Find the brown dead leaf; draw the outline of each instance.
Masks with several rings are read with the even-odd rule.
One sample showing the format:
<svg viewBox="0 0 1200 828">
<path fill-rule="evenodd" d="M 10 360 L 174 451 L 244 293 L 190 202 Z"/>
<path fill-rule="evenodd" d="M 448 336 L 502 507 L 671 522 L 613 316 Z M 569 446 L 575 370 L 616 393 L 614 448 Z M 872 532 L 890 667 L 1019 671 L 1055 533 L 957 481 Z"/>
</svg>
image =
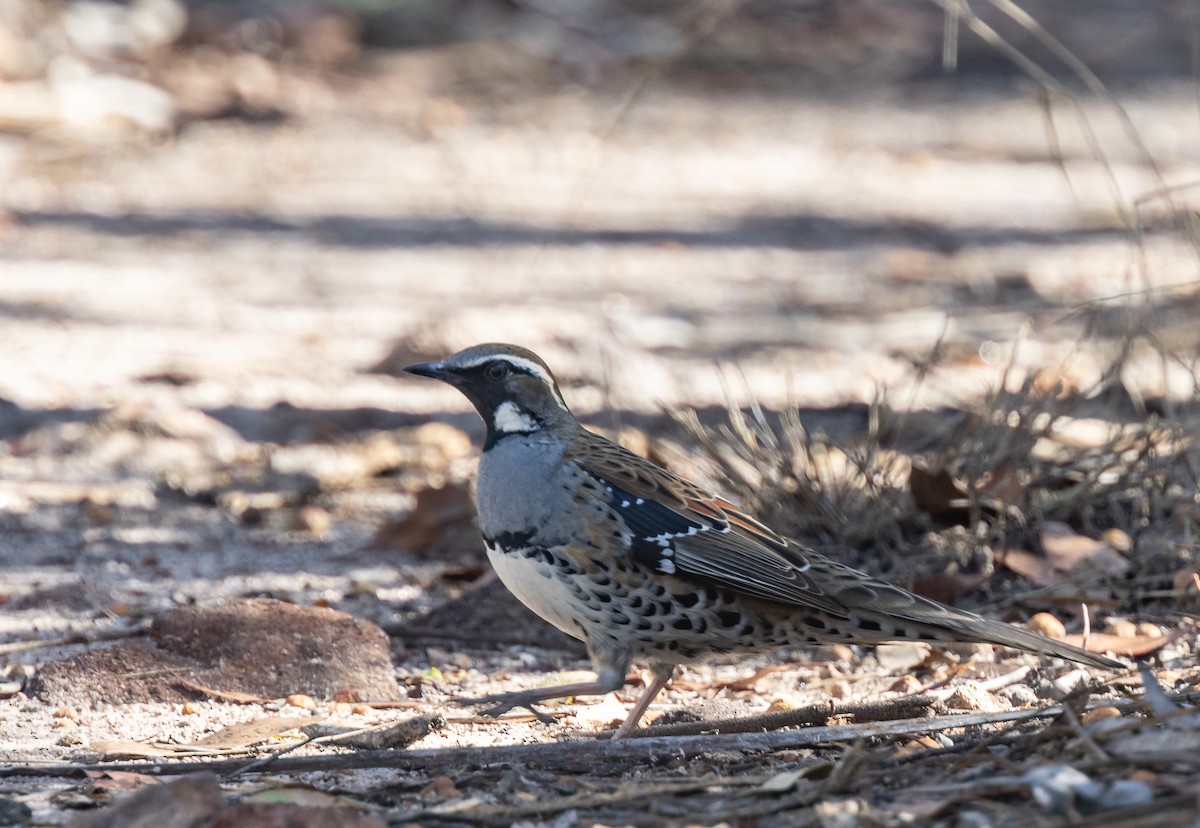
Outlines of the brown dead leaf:
<svg viewBox="0 0 1200 828">
<path fill-rule="evenodd" d="M 894 750 L 889 758 L 893 761 L 929 751 L 941 749 L 943 746 L 929 735 L 922 735 L 906 741 Z"/>
<path fill-rule="evenodd" d="M 1041 540 L 1045 556 L 1039 556 L 1022 549 L 1006 549 L 996 555 L 996 562 L 1039 586 L 1054 586 L 1068 581 L 1070 574 L 1101 574 L 1107 577 L 1115 577 L 1125 574 L 1131 565 L 1111 543 L 1080 535 L 1065 524 L 1051 521 L 1046 523 Z"/>
<path fill-rule="evenodd" d="M 437 801 L 461 797 L 461 793 L 451 778 L 446 776 L 437 776 L 420 791 L 420 799 L 427 801 Z"/>
<path fill-rule="evenodd" d="M 316 708 L 317 704 L 316 700 L 310 695 L 302 693 L 295 693 L 287 696 L 285 700 L 286 704 L 303 709 L 311 710 Z"/>
<path fill-rule="evenodd" d="M 200 747 L 219 750 L 224 749 L 243 748 L 266 741 L 273 737 L 290 730 L 312 723 L 317 720 L 313 717 L 268 717 L 262 719 L 236 724 L 222 729 L 193 743 L 190 747 Z"/>
<path fill-rule="evenodd" d="M 943 519 L 961 520 L 970 503 L 969 494 L 963 484 L 957 480 L 945 469 L 931 471 L 913 463 L 909 477 L 909 489 L 915 503 L 921 510 L 936 518 Z"/>
<path fill-rule="evenodd" d="M 355 810 L 364 810 L 368 807 L 362 802 L 350 798 L 324 792 L 304 785 L 292 784 L 258 791 L 245 797 L 244 801 L 250 802 L 291 804 L 308 808 L 349 808 Z"/>
<path fill-rule="evenodd" d="M 1008 511 L 1018 511 L 1024 507 L 1026 500 L 1026 488 L 1016 467 L 1009 460 L 1004 460 L 994 469 L 986 473 L 980 478 L 977 489 L 985 502 L 989 500 Z"/>
<path fill-rule="evenodd" d="M 241 704 L 251 704 L 264 703 L 272 700 L 257 695 L 235 691 L 223 691 L 208 687 L 186 679 L 181 679 L 176 683 L 187 689 L 220 700 Z"/>
<path fill-rule="evenodd" d="M 1081 715 L 1080 720 L 1082 724 L 1086 726 L 1101 721 L 1112 719 L 1122 719 L 1122 713 L 1118 708 L 1111 706 L 1105 706 L 1086 711 Z"/>
<path fill-rule="evenodd" d="M 1014 548 L 1007 548 L 996 555 L 996 561 L 1013 572 L 1026 578 L 1038 586 L 1050 586 L 1061 583 L 1063 579 L 1061 575 L 1055 571 L 1049 561 L 1026 550 Z"/>
<path fill-rule="evenodd" d="M 1018 471 L 1010 462 L 1004 461 L 994 469 L 982 475 L 974 487 L 954 477 L 945 469 L 930 471 L 914 463 L 909 472 L 909 490 L 917 507 L 939 521 L 964 524 L 971 519 L 972 488 L 981 511 L 991 515 L 1019 515 L 1025 503 L 1026 493 Z"/>
<path fill-rule="evenodd" d="M 468 487 L 464 484 L 450 483 L 440 487 L 423 489 L 416 494 L 416 502 L 411 512 L 403 520 L 387 523 L 380 527 L 370 545 L 371 549 L 393 549 L 410 552 L 421 553 L 429 551 L 459 527 L 472 527 L 474 519 L 474 506 Z"/>
<path fill-rule="evenodd" d="M 1086 637 L 1079 635 L 1068 635 L 1063 640 L 1068 643 L 1081 647 L 1090 652 L 1099 653 L 1109 652 L 1128 657 L 1140 658 L 1153 653 L 1182 636 L 1186 630 L 1179 628 L 1170 633 L 1158 636 L 1121 636 L 1104 633 L 1092 633 Z"/>
<path fill-rule="evenodd" d="M 1172 585 L 1174 594 L 1181 599 L 1190 595 L 1193 597 L 1200 592 L 1200 575 L 1194 567 L 1187 567 L 1175 573 L 1172 579 Z"/>
<path fill-rule="evenodd" d="M 90 742 L 89 748 L 98 755 L 102 761 L 111 761 L 131 759 L 152 759 L 179 755 L 179 751 L 150 744 L 127 740 L 100 740 Z"/>
<path fill-rule="evenodd" d="M 946 604 L 954 604 L 962 594 L 983 584 L 991 578 L 991 573 L 985 572 L 970 574 L 953 572 L 916 578 L 910 585 L 910 590 L 922 596 Z"/>
<path fill-rule="evenodd" d="M 1054 569 L 1066 573 L 1077 566 L 1086 565 L 1088 569 L 1112 577 L 1123 575 L 1128 571 L 1130 564 L 1110 543 L 1080 535 L 1064 523 L 1049 521 L 1044 525 L 1041 540 L 1046 558 Z"/>
<path fill-rule="evenodd" d="M 122 771 L 104 771 L 84 770 L 84 776 L 93 782 L 92 787 L 110 790 L 130 790 L 148 784 L 160 784 L 162 779 L 149 775 Z"/>
</svg>

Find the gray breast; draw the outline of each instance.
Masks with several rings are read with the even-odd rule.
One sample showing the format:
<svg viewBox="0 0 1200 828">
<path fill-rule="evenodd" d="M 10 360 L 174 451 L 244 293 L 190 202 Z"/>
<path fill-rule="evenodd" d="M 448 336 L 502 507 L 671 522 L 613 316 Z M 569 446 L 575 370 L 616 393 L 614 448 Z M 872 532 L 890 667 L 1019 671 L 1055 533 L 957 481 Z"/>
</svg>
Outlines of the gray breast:
<svg viewBox="0 0 1200 828">
<path fill-rule="evenodd" d="M 562 464 L 563 442 L 546 442 L 537 435 L 511 435 L 499 441 L 481 457 L 476 492 L 480 528 L 485 537 L 499 537 L 506 533 L 524 533 L 533 530 L 532 540 L 543 546 L 565 543 L 572 529 L 570 497 L 576 471 Z"/>
</svg>

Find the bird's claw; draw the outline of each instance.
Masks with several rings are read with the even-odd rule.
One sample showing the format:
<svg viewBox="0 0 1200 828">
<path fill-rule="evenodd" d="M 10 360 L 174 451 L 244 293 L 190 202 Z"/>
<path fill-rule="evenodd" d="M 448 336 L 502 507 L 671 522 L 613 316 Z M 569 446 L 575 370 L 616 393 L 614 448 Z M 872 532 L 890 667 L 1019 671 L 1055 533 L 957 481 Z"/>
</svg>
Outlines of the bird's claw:
<svg viewBox="0 0 1200 828">
<path fill-rule="evenodd" d="M 455 703 L 461 706 L 493 705 L 478 712 L 482 715 L 493 717 L 498 717 L 515 708 L 525 708 L 540 722 L 544 724 L 556 724 L 555 720 L 535 707 L 533 701 L 528 699 L 524 693 L 504 693 L 475 698 L 469 698 L 457 699 Z"/>
</svg>

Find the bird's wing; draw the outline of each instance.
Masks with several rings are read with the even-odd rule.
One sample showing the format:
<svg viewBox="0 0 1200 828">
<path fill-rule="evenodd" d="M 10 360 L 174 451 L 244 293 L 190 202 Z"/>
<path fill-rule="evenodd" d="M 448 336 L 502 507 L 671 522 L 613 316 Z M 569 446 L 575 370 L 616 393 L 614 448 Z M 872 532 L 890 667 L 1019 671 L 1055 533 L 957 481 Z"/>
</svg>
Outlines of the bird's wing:
<svg viewBox="0 0 1200 828">
<path fill-rule="evenodd" d="M 569 445 L 565 456 L 594 478 L 602 499 L 623 519 L 630 533 L 630 553 L 637 561 L 661 572 L 717 585 L 754 597 L 824 612 L 829 618 L 847 620 L 863 643 L 908 639 L 935 641 L 986 641 L 1111 669 L 1124 667 L 1121 663 L 1062 642 L 1049 639 L 1028 630 L 940 604 L 874 578 L 787 540 L 723 499 L 590 432 L 584 432 Z"/>
<path fill-rule="evenodd" d="M 736 508 L 733 504 L 598 436 L 585 431 L 570 444 L 564 458 L 576 463 L 602 486 L 608 505 L 621 517 L 631 533 L 630 553 L 637 561 L 662 573 L 694 578 L 762 599 L 818 609 L 842 618 L 847 616 L 846 607 L 806 573 L 811 569 L 810 554 Z"/>
</svg>

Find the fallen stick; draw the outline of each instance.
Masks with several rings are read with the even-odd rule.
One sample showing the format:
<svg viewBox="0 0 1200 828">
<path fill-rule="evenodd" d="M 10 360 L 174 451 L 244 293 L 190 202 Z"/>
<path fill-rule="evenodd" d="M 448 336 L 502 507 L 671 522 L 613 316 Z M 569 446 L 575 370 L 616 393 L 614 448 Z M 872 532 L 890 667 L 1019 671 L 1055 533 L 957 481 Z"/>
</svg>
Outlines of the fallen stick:
<svg viewBox="0 0 1200 828">
<path fill-rule="evenodd" d="M 148 634 L 147 626 L 139 625 L 115 630 L 93 631 L 81 631 L 53 638 L 31 639 L 12 641 L 0 643 L 0 655 L 7 655 L 35 650 L 116 641 L 144 636 Z"/>
<path fill-rule="evenodd" d="M 289 773 L 376 768 L 393 768 L 434 772 L 515 762 L 550 770 L 588 768 L 605 761 L 653 763 L 671 758 L 691 758 L 714 751 L 766 751 L 790 749 L 868 738 L 903 735 L 1030 720 L 1061 715 L 1061 706 L 1040 709 L 983 714 L 954 715 L 757 733 L 741 733 L 656 737 L 622 740 L 599 740 L 442 749 L 361 751 L 354 753 L 323 756 L 287 757 L 255 766 L 254 772 Z M 28 764 L 0 766 L 0 777 L 23 776 L 76 776 L 88 771 L 125 771 L 161 775 L 175 775 L 206 771 L 223 774 L 243 771 L 248 760 L 212 761 L 83 763 L 75 764 Z"/>
<path fill-rule="evenodd" d="M 745 716 L 703 721 L 686 722 L 664 725 L 652 725 L 635 730 L 630 736 L 636 739 L 714 733 L 729 734 L 779 730 L 783 728 L 822 724 L 835 717 L 852 717 L 855 724 L 911 718 L 921 710 L 926 710 L 939 701 L 934 695 L 900 697 L 893 699 L 846 703 L 838 703 L 832 700 L 795 709 Z"/>
</svg>

